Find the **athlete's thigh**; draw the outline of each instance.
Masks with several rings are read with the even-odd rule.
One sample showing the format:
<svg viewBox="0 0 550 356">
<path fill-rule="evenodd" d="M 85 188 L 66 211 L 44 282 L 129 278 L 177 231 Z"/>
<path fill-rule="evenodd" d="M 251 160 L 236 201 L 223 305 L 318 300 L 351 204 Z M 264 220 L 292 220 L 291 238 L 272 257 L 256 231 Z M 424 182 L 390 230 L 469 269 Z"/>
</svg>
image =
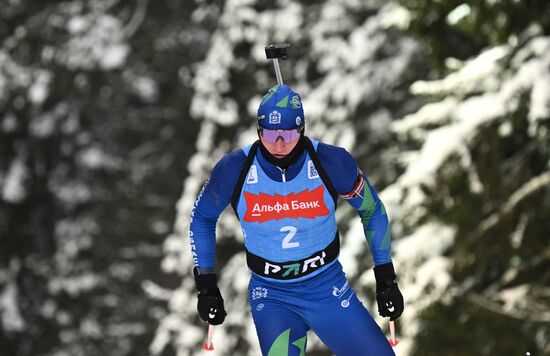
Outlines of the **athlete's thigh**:
<svg viewBox="0 0 550 356">
<path fill-rule="evenodd" d="M 352 289 L 348 287 L 346 291 L 340 294 L 334 291 L 332 297 L 324 300 L 321 309 L 310 318 L 312 329 L 332 352 L 339 356 L 362 356 L 373 355 L 378 356 L 395 355 L 387 339 L 368 311 L 359 300 Z"/>
<path fill-rule="evenodd" d="M 265 299 L 259 302 L 251 301 L 251 310 L 262 352 L 263 355 L 274 356 L 303 356 L 306 348 L 306 336 L 308 328 L 303 319 L 288 306 L 277 301 Z"/>
</svg>

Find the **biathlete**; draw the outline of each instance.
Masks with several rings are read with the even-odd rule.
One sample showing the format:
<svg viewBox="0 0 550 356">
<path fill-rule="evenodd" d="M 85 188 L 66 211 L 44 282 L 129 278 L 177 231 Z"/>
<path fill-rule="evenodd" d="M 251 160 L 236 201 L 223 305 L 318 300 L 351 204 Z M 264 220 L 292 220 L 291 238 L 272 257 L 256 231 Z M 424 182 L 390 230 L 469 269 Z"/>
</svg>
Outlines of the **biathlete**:
<svg viewBox="0 0 550 356">
<path fill-rule="evenodd" d="M 191 215 L 190 238 L 195 267 L 194 273 L 198 296 L 198 311 L 201 318 L 212 325 L 222 324 L 226 315 L 223 299 L 218 287 L 214 264 L 216 245 L 215 229 L 218 218 L 227 205 L 231 204 L 241 224 L 250 274 L 249 295 L 251 310 L 263 355 L 276 356 L 305 355 L 307 330 L 312 330 L 335 355 L 394 355 L 392 348 L 382 331 L 358 298 L 346 278 L 338 259 L 340 242 L 335 216 L 337 198 L 343 198 L 354 208 L 361 219 L 366 239 L 373 257 L 378 311 L 381 316 L 397 319 L 404 310 L 403 297 L 398 287 L 391 257 L 391 242 L 388 218 L 382 202 L 354 159 L 345 149 L 316 141 L 304 135 L 305 120 L 301 97 L 286 85 L 276 85 L 267 92 L 258 108 L 257 129 L 259 140 L 224 156 L 216 165 L 200 192 Z"/>
</svg>

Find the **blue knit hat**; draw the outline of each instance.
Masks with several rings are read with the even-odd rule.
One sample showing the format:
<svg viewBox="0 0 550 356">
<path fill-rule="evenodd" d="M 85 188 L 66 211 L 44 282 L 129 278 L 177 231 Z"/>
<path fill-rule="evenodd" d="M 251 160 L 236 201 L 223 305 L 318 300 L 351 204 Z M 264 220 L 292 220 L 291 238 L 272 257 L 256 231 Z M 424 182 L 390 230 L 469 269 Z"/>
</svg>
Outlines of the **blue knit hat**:
<svg viewBox="0 0 550 356">
<path fill-rule="evenodd" d="M 273 130 L 288 130 L 303 127 L 305 123 L 304 113 L 300 96 L 289 87 L 285 85 L 276 85 L 270 89 L 264 96 L 259 106 L 257 119 L 258 125 L 262 128 Z"/>
</svg>

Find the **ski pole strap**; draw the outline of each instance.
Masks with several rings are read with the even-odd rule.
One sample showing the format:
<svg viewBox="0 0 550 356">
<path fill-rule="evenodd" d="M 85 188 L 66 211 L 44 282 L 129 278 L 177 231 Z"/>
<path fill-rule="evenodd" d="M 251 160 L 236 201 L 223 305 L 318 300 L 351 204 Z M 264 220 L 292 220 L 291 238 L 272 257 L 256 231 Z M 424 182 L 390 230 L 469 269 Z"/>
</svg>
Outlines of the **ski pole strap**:
<svg viewBox="0 0 550 356">
<path fill-rule="evenodd" d="M 339 234 L 337 231 L 335 237 L 331 243 L 322 250 L 318 251 L 303 259 L 291 261 L 279 262 L 269 261 L 246 250 L 248 267 L 251 271 L 260 276 L 280 280 L 289 280 L 302 277 L 314 272 L 333 261 L 338 257 L 340 245 Z"/>
</svg>

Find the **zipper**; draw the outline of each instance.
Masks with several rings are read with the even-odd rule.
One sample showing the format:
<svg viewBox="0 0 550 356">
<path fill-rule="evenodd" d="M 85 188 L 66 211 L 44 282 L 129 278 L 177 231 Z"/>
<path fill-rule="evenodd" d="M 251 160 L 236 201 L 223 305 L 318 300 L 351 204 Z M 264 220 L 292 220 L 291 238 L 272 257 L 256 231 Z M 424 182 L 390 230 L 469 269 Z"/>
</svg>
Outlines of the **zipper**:
<svg viewBox="0 0 550 356">
<path fill-rule="evenodd" d="M 286 178 L 285 173 L 286 169 L 283 169 L 279 167 L 276 167 L 281 171 L 282 177 L 282 182 L 286 182 Z"/>
</svg>

